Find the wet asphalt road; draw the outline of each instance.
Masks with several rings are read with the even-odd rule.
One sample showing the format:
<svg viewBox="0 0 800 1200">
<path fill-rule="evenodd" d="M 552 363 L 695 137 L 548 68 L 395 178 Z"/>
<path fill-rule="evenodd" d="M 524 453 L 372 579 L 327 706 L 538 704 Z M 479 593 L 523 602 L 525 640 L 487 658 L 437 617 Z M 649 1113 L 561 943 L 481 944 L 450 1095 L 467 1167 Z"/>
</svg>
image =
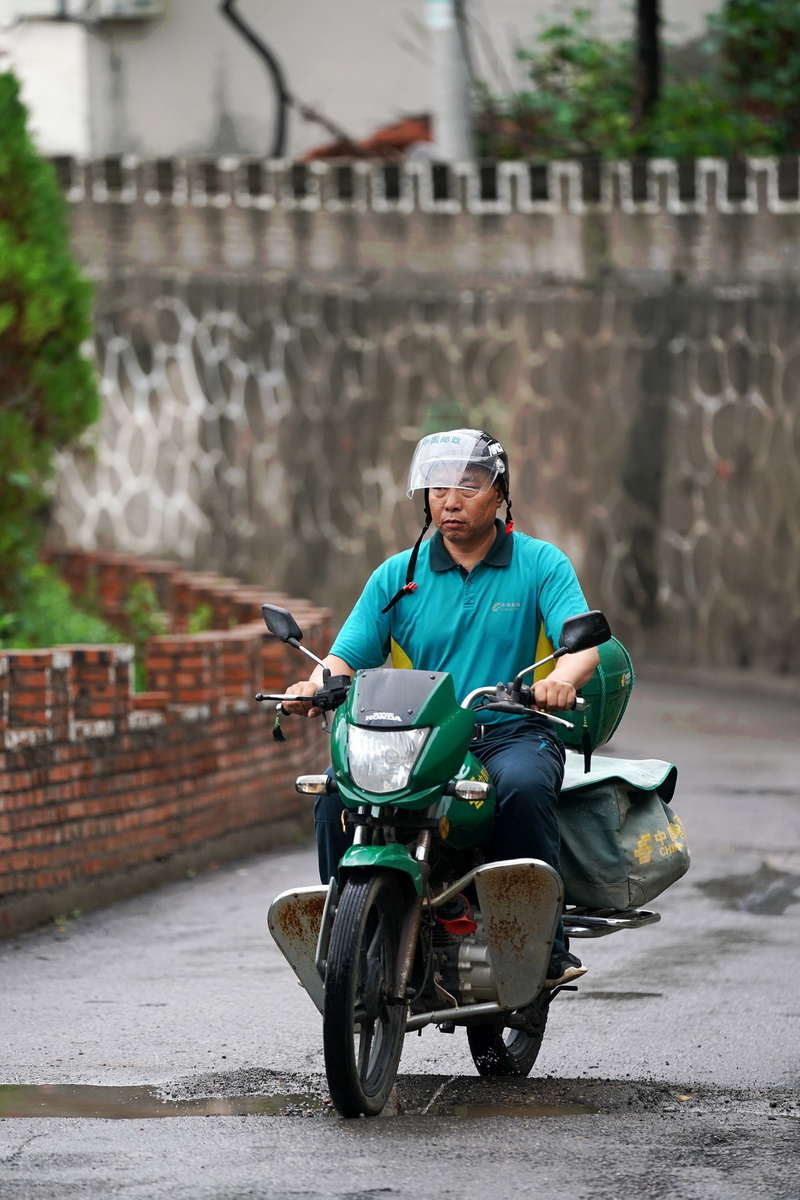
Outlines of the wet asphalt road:
<svg viewBox="0 0 800 1200">
<path fill-rule="evenodd" d="M 691 872 L 653 905 L 663 913 L 660 925 L 579 945 L 590 970 L 578 992 L 556 1000 L 541 1054 L 530 1080 L 489 1082 L 477 1078 L 462 1031 L 447 1037 L 429 1028 L 405 1046 L 394 1110 L 376 1121 L 340 1121 L 326 1102 L 319 1018 L 265 933 L 268 900 L 281 889 L 315 880 L 313 855 L 306 847 L 221 868 L 105 910 L 0 945 L 1 1085 L 92 1085 L 125 1090 L 101 1094 L 104 1116 L 0 1118 L 0 1197 L 4 1200 L 121 1196 L 135 1200 L 232 1200 L 236 1197 L 363 1200 L 533 1195 L 587 1198 L 674 1197 L 696 1200 L 800 1197 L 800 700 L 653 676 L 640 679 L 612 752 L 621 756 L 666 758 L 679 764 L 679 784 L 674 806 L 686 825 L 694 856 Z M 149 1117 L 142 1084 L 162 1100 L 223 1112 L 243 1095 L 273 1096 L 273 1114 Z M 25 1111 L 26 1092 L 2 1090 L 4 1111 Z M 69 1103 L 96 1103 L 74 1090 Z M 57 1091 L 33 1101 L 61 1102 Z"/>
</svg>

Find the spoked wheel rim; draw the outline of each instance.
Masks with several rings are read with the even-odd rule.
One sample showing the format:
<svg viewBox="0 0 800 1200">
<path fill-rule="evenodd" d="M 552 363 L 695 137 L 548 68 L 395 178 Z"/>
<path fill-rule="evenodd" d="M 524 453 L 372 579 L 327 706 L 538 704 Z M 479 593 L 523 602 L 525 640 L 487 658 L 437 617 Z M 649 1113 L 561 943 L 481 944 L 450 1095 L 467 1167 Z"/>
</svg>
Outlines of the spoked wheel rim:
<svg viewBox="0 0 800 1200">
<path fill-rule="evenodd" d="M 467 1028 L 470 1051 L 479 1073 L 483 1076 L 525 1077 L 529 1074 L 538 1056 L 545 1030 L 548 1012 L 546 997 L 541 997 L 530 1017 L 530 1021 L 526 1028 L 516 1028 L 504 1027 L 501 1021 L 472 1025 Z"/>
<path fill-rule="evenodd" d="M 384 1107 L 394 1084 L 405 1032 L 406 1006 L 389 1002 L 395 971 L 403 897 L 395 880 L 386 873 L 351 878 L 343 889 L 334 923 L 328 957 L 323 1025 L 323 1039 L 327 1079 L 333 1102 L 342 1116 L 377 1115 Z"/>
</svg>

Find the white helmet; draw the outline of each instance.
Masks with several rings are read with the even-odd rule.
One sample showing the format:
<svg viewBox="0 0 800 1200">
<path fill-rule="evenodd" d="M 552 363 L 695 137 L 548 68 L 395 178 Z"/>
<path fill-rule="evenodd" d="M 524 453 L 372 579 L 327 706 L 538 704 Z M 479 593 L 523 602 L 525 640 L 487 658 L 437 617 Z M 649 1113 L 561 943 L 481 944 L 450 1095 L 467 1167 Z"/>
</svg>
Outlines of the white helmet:
<svg viewBox="0 0 800 1200">
<path fill-rule="evenodd" d="M 409 498 L 417 490 L 435 487 L 459 487 L 469 467 L 482 468 L 479 491 L 486 493 L 500 476 L 504 495 L 508 492 L 508 460 L 502 445 L 484 431 L 472 429 L 458 429 L 426 436 L 417 445 L 410 468 L 407 491 Z"/>
<path fill-rule="evenodd" d="M 386 614 L 405 596 L 415 592 L 414 574 L 422 540 L 432 521 L 428 493 L 431 488 L 474 487 L 483 494 L 488 491 L 497 480 L 506 506 L 506 534 L 513 530 L 509 489 L 508 457 L 501 444 L 485 431 L 470 429 L 459 429 L 427 435 L 418 443 L 410 467 L 407 492 L 409 498 L 417 490 L 424 489 L 425 522 L 409 558 L 404 585 L 381 611 Z M 481 476 L 470 476 L 469 468 L 481 468 Z"/>
</svg>

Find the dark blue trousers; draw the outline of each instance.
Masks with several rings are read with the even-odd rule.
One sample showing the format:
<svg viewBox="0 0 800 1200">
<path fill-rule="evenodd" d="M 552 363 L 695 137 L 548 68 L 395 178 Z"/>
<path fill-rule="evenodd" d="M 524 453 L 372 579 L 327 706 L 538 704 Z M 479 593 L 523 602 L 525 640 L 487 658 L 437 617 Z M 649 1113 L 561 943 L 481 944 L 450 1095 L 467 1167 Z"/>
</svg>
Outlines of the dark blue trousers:
<svg viewBox="0 0 800 1200">
<path fill-rule="evenodd" d="M 565 750 L 558 736 L 542 717 L 503 722 L 470 744 L 471 751 L 487 768 L 497 792 L 496 818 L 492 836 L 484 851 L 488 862 L 523 857 L 538 858 L 559 871 L 560 837 L 556 804 L 564 772 Z M 342 827 L 342 806 L 338 795 L 317 797 L 315 804 L 315 827 L 321 881 L 326 884 L 338 871 L 338 862 L 352 841 L 352 826 Z M 565 945 L 560 925 L 553 951 L 563 951 Z"/>
</svg>

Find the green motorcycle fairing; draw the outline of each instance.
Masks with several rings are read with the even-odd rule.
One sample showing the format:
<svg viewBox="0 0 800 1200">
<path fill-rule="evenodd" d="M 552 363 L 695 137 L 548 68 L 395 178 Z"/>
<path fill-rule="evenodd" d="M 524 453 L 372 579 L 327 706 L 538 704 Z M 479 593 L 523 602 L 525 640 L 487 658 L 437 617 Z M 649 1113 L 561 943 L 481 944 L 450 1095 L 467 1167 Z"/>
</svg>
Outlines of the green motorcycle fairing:
<svg viewBox="0 0 800 1200">
<path fill-rule="evenodd" d="M 474 729 L 475 713 L 459 706 L 450 673 L 386 668 L 358 671 L 345 704 L 337 711 L 331 733 L 332 766 L 342 802 L 348 808 L 367 806 L 418 810 L 437 804 L 436 814 L 440 819 L 440 836 L 457 850 L 483 845 L 491 832 L 495 805 L 494 790 L 485 800 L 469 802 L 443 795 L 444 788 L 452 779 L 489 779 L 487 771 L 468 750 Z M 392 730 L 425 729 L 429 731 L 404 788 L 390 792 L 372 792 L 354 784 L 348 758 L 348 729 L 354 725 L 369 729 Z"/>
<path fill-rule="evenodd" d="M 395 844 L 372 846 L 351 845 L 342 857 L 339 864 L 340 878 L 343 878 L 348 871 L 361 868 L 394 870 L 399 871 L 409 876 L 417 895 L 422 895 L 422 873 L 420 864 L 409 852 L 407 847 Z"/>
<path fill-rule="evenodd" d="M 456 850 L 466 850 L 484 845 L 489 839 L 493 828 L 496 802 L 494 786 L 485 800 L 466 801 L 444 795 L 437 807 L 436 815 L 440 822 L 440 837 Z M 483 782 L 491 782 L 487 769 L 473 754 L 468 752 L 464 763 L 455 780 L 477 780 Z"/>
</svg>

